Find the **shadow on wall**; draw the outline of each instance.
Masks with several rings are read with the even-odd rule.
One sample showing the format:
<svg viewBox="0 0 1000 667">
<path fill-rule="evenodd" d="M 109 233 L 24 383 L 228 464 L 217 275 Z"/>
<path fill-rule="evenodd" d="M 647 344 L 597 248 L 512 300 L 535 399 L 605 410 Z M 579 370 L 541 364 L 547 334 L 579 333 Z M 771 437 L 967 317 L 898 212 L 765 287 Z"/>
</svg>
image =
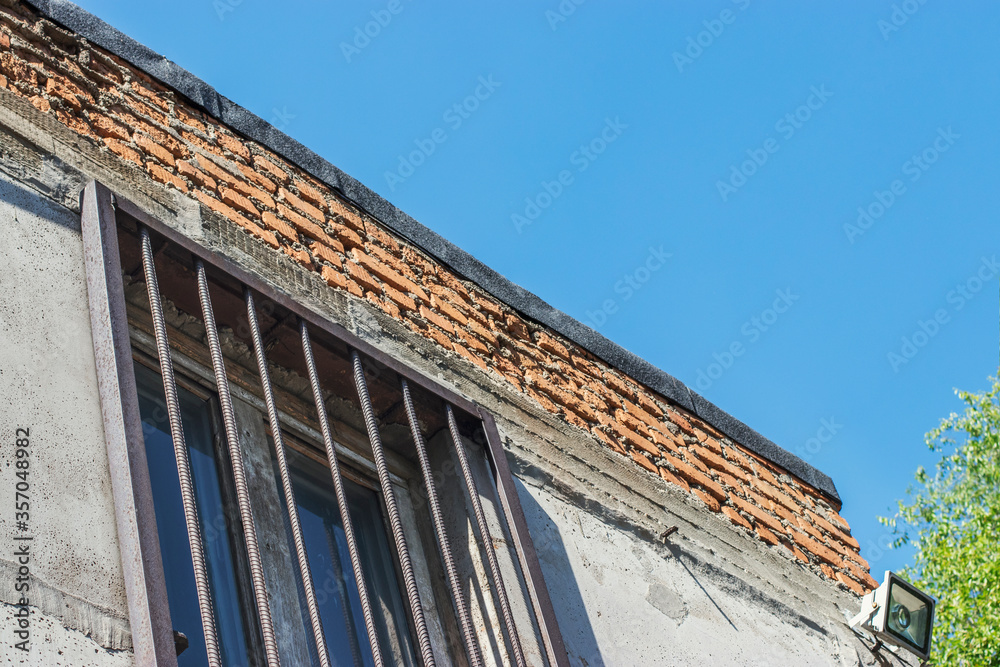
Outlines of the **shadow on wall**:
<svg viewBox="0 0 1000 667">
<path fill-rule="evenodd" d="M 516 475 L 514 480 L 548 589 L 571 664 L 587 667 L 606 667 L 603 658 L 558 526 L 549 515 L 539 504 Z"/>
</svg>

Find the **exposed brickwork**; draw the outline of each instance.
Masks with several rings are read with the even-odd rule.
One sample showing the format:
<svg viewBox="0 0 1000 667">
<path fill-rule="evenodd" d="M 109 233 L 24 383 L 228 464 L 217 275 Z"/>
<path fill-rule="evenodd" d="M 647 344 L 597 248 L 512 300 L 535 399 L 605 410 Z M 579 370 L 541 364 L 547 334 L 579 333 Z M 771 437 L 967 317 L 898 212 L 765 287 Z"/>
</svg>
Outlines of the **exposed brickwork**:
<svg viewBox="0 0 1000 667">
<path fill-rule="evenodd" d="M 529 320 L 395 236 L 307 173 L 256 143 L 242 137 L 134 67 L 42 18 L 22 3 L 0 0 L 0 84 L 153 179 L 193 198 L 257 238 L 320 274 L 332 288 L 363 298 L 423 336 L 489 372 L 638 465 L 697 498 L 736 526 L 858 593 L 876 586 L 845 521 L 824 495 L 725 437 L 721 433 L 557 334 Z"/>
</svg>

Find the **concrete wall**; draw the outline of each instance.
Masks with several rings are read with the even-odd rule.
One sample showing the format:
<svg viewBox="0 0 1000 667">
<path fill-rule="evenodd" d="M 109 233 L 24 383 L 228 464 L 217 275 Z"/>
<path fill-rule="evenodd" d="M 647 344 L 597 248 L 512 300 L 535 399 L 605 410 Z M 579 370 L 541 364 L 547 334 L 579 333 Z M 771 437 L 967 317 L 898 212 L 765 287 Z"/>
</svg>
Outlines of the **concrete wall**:
<svg viewBox="0 0 1000 667">
<path fill-rule="evenodd" d="M 844 616 L 857 610 L 859 598 L 777 546 L 769 546 L 707 509 L 701 501 L 617 456 L 597 440 L 573 428 L 470 363 L 440 363 L 440 349 L 360 299 L 330 289 L 321 279 L 227 224 L 207 210 L 194 209 L 142 175 L 126 169 L 8 92 L 0 90 L 0 213 L 5 238 L 0 247 L 0 430 L 3 434 L 0 517 L 0 656 L 26 664 L 117 665 L 130 663 L 126 609 L 89 330 L 76 195 L 85 181 L 95 177 L 168 223 L 276 283 L 305 303 L 364 339 L 494 412 L 519 483 L 523 503 L 573 665 L 845 665 L 876 664 L 869 650 L 845 627 Z M 32 439 L 32 649 L 26 661 L 13 647 L 13 475 L 9 462 L 14 427 L 30 426 Z M 666 541 L 659 536 L 673 525 L 679 530 Z"/>
</svg>

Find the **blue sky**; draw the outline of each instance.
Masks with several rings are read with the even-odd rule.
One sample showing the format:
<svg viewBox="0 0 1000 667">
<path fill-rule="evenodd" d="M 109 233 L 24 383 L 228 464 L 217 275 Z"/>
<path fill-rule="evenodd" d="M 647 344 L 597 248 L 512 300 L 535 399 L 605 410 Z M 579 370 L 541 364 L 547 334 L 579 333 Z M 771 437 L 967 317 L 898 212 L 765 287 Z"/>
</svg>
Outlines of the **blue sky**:
<svg viewBox="0 0 1000 667">
<path fill-rule="evenodd" d="M 80 5 L 204 79 L 230 98 L 270 121 L 485 263 L 688 384 L 721 407 L 833 477 L 844 501 L 844 512 L 876 577 L 905 563 L 908 553 L 886 551 L 887 534 L 875 519 L 903 496 L 918 465 L 934 465 L 922 435 L 960 405 L 952 388 L 982 390 L 998 365 L 997 199 L 1000 90 L 1000 5 L 985 2 L 767 3 L 745 0 L 692 3 L 422 3 L 403 0 L 345 3 L 179 0 L 154 4 L 80 0 Z"/>
</svg>

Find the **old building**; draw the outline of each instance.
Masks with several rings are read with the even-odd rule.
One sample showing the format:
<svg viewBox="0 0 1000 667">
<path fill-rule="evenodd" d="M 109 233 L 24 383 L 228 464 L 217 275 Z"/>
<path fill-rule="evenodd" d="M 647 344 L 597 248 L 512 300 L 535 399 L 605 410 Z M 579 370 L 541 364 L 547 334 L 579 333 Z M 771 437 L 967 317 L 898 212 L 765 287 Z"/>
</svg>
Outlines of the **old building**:
<svg viewBox="0 0 1000 667">
<path fill-rule="evenodd" d="M 297 143 L 176 66 L 66 1 L 1 1 L 0 6 L 0 286 L 0 380 L 4 440 L 0 652 L 10 663 L 46 665 L 207 664 L 872 665 L 876 658 L 843 622 L 874 582 L 846 523 L 834 482 L 662 372 L 507 281 Z"/>
</svg>

